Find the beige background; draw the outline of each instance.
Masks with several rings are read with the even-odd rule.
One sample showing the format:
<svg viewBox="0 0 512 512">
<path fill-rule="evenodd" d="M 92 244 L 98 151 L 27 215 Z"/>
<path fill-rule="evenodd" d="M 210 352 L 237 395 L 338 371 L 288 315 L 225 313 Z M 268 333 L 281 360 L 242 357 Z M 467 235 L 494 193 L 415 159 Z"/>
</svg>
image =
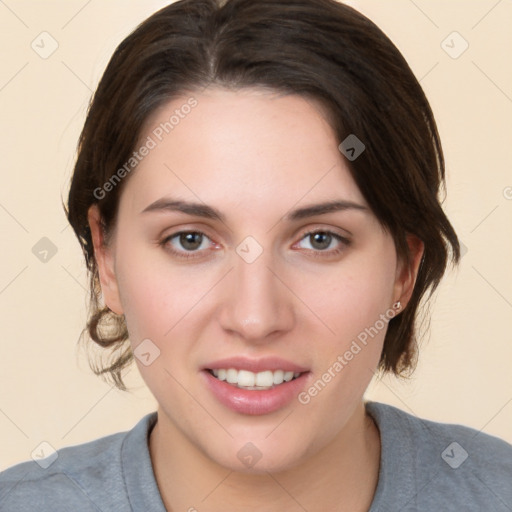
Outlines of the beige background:
<svg viewBox="0 0 512 512">
<path fill-rule="evenodd" d="M 82 442 L 132 427 L 144 413 L 154 410 L 155 404 L 134 368 L 127 381 L 135 388 L 130 394 L 112 389 L 92 374 L 75 343 L 85 322 L 86 276 L 80 250 L 61 208 L 61 197 L 66 197 L 76 144 L 90 96 L 114 48 L 143 18 L 165 5 L 167 1 L 85 0 L 47 1 L 7 0 L 0 2 L 0 41 L 2 49 L 0 72 L 0 134 L 1 148 L 0 227 L 2 243 L 0 274 L 1 355 L 0 364 L 0 470 L 28 457 L 43 440 L 56 448 Z M 367 397 L 390 403 L 417 415 L 441 421 L 462 423 L 512 441 L 512 135 L 512 68 L 509 61 L 512 48 L 512 3 L 508 0 L 361 0 L 350 2 L 375 21 L 401 49 L 425 89 L 436 115 L 445 149 L 449 176 L 446 209 L 467 251 L 458 270 L 450 274 L 437 294 L 429 340 L 425 340 L 418 370 L 409 382 L 401 383 L 391 378 L 372 384 Z M 50 239 L 58 251 L 42 263 L 31 250 L 42 237 Z M 56 51 L 45 60 L 31 48 L 32 40 L 40 52 L 52 49 L 49 36 L 37 36 L 45 30 L 59 43 Z M 463 49 L 466 40 L 470 47 L 456 59 L 451 57 Z"/>
</svg>

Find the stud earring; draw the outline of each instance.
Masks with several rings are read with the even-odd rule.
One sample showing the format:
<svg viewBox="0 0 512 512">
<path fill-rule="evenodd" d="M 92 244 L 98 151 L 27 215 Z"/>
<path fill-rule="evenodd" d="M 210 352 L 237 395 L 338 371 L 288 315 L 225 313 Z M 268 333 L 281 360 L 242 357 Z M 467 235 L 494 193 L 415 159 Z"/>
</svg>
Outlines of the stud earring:
<svg viewBox="0 0 512 512">
<path fill-rule="evenodd" d="M 393 304 L 393 309 L 397 310 L 401 309 L 401 303 L 402 302 L 398 301 Z"/>
</svg>

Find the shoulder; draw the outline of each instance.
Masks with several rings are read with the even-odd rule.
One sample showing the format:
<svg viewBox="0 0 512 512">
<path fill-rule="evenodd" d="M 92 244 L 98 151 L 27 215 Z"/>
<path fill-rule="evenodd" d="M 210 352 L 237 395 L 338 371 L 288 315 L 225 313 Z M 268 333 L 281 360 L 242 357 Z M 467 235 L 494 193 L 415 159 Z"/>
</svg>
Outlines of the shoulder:
<svg viewBox="0 0 512 512">
<path fill-rule="evenodd" d="M 123 447 L 129 437 L 137 435 L 141 437 L 154 419 L 154 414 L 144 416 L 132 431 L 113 434 L 84 444 L 63 448 L 44 459 L 23 462 L 0 473 L 0 510 L 7 512 L 22 512 L 32 510 L 46 511 L 75 510 L 74 512 L 106 510 L 130 510 L 125 490 L 125 484 L 123 476 Z M 111 507 L 104 505 L 112 503 Z"/>
<path fill-rule="evenodd" d="M 367 412 L 374 418 L 381 435 L 381 469 L 378 490 L 384 498 L 388 489 L 393 489 L 402 496 L 405 510 L 436 506 L 441 509 L 465 506 L 465 510 L 512 510 L 512 446 L 503 440 L 465 426 L 435 422 L 419 418 L 391 406 L 371 402 L 367 404 Z"/>
</svg>

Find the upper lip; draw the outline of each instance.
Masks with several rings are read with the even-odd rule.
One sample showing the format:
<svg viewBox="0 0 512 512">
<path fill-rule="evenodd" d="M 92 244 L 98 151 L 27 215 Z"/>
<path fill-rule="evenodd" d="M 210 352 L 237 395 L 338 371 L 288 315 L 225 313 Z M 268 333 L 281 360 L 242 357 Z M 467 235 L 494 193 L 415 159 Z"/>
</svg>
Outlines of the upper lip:
<svg viewBox="0 0 512 512">
<path fill-rule="evenodd" d="M 205 365 L 203 369 L 213 370 L 220 369 L 228 369 L 232 368 L 238 370 L 246 370 L 255 373 L 262 372 L 267 370 L 274 371 L 278 370 L 289 371 L 296 373 L 301 373 L 309 371 L 306 367 L 298 365 L 294 363 L 278 357 L 268 357 L 257 359 L 251 359 L 246 357 L 239 356 L 233 357 L 216 360 Z"/>
</svg>

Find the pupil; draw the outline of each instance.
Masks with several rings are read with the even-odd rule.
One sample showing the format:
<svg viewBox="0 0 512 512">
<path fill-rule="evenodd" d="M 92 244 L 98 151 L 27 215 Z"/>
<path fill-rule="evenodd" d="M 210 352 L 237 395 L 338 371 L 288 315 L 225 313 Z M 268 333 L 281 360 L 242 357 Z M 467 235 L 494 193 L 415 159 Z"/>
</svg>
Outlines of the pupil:
<svg viewBox="0 0 512 512">
<path fill-rule="evenodd" d="M 311 237 L 311 243 L 314 248 L 322 250 L 328 248 L 332 240 L 332 236 L 326 233 L 317 233 L 310 235 Z"/>
<path fill-rule="evenodd" d="M 180 235 L 180 243 L 184 249 L 189 250 L 194 250 L 200 247 L 202 240 L 202 234 L 198 233 L 186 233 Z"/>
</svg>

